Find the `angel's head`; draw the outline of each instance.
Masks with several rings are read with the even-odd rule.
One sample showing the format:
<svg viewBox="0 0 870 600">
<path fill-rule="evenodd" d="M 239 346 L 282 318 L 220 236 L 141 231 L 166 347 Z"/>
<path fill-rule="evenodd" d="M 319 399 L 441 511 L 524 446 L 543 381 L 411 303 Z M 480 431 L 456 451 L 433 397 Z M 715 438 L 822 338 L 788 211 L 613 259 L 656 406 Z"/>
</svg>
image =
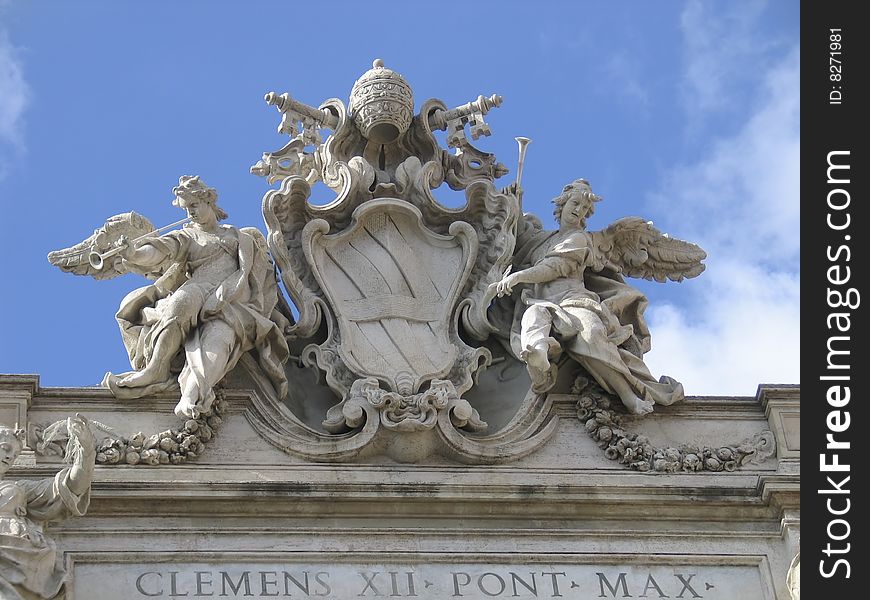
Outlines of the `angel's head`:
<svg viewBox="0 0 870 600">
<path fill-rule="evenodd" d="M 577 179 L 565 186 L 561 194 L 553 199 L 554 209 L 554 216 L 561 229 L 585 229 L 587 218 L 594 213 L 594 203 L 600 201 L 601 197 L 593 193 L 589 182 L 584 179 Z"/>
<path fill-rule="evenodd" d="M 15 460 L 22 451 L 24 444 L 24 431 L 12 428 L 4 425 L 0 425 L 0 478 L 2 478 L 11 467 Z"/>
<path fill-rule="evenodd" d="M 172 189 L 175 196 L 173 204 L 186 210 L 193 221 L 198 222 L 197 212 L 212 211 L 216 219 L 218 221 L 228 218 L 227 213 L 216 204 L 218 195 L 216 190 L 208 186 L 197 176 L 180 176 L 179 184 Z"/>
</svg>

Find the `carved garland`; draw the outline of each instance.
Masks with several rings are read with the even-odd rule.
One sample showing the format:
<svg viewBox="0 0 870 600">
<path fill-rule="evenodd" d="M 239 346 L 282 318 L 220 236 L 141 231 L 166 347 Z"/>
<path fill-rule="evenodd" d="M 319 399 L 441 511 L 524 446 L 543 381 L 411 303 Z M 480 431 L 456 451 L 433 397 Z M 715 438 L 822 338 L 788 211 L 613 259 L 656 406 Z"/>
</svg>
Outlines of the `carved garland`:
<svg viewBox="0 0 870 600">
<path fill-rule="evenodd" d="M 697 446 L 685 445 L 664 448 L 654 447 L 646 436 L 626 431 L 623 422 L 626 415 L 613 407 L 622 407 L 621 401 L 613 400 L 595 381 L 578 375 L 570 392 L 577 397 L 577 416 L 590 436 L 604 451 L 605 457 L 642 472 L 732 472 L 748 462 L 759 463 L 776 455 L 775 439 L 771 431 L 765 430 L 736 446 Z M 223 387 L 217 387 L 211 412 L 196 419 L 188 419 L 181 428 L 168 430 L 147 436 L 140 431 L 130 437 L 108 437 L 98 444 L 95 463 L 103 465 L 139 465 L 182 464 L 202 454 L 206 444 L 214 439 L 228 406 Z M 419 394 L 421 401 L 425 395 L 427 411 L 415 405 L 416 419 L 398 419 L 390 424 L 392 428 L 405 429 L 411 420 L 418 426 L 409 428 L 414 430 L 431 428 L 434 424 L 422 423 L 428 412 L 439 413 L 443 410 L 437 394 L 431 390 L 426 394 Z M 55 454 L 63 456 L 66 452 L 55 438 L 47 439 L 42 428 L 37 428 L 34 437 L 36 452 L 41 455 Z M 394 395 L 379 389 L 369 400 L 370 405 L 389 404 Z M 403 403 L 400 408 L 404 412 L 410 408 Z M 484 425 L 472 418 L 476 425 Z"/>
<path fill-rule="evenodd" d="M 595 382 L 579 375 L 572 388 L 572 394 L 578 396 L 577 409 L 578 420 L 585 423 L 586 431 L 604 451 L 605 457 L 625 465 L 634 470 L 662 472 L 734 471 L 747 462 L 761 462 L 775 455 L 775 440 L 772 432 L 766 430 L 736 446 L 725 446 L 715 447 L 682 445 L 678 447 L 656 448 L 646 436 L 628 432 L 623 427 L 624 414 L 617 412 L 612 406 L 622 406 L 618 400 L 614 400 Z"/>
<path fill-rule="evenodd" d="M 103 465 L 143 465 L 154 466 L 164 464 L 182 464 L 202 454 L 206 444 L 212 440 L 222 423 L 227 407 L 224 391 L 221 386 L 214 389 L 216 397 L 210 412 L 195 419 L 188 419 L 181 428 L 168 430 L 146 436 L 141 431 L 130 437 L 110 437 L 103 440 L 96 448 L 96 463 Z"/>
</svg>

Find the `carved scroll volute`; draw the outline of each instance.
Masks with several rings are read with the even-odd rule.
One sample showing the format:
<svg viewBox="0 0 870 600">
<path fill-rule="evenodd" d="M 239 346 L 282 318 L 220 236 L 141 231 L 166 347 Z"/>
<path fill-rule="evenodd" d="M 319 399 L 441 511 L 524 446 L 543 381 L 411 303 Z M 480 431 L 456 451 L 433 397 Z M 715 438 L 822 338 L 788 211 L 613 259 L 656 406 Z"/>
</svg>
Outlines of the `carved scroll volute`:
<svg viewBox="0 0 870 600">
<path fill-rule="evenodd" d="M 316 155 L 321 171 L 321 177 L 324 183 L 342 196 L 346 185 L 346 179 L 341 172 L 339 165 L 348 163 L 353 157 L 361 155 L 366 142 L 350 118 L 345 105 L 340 99 L 333 98 L 324 102 L 320 108 L 329 111 L 337 117 L 337 124 L 335 129 L 325 142 L 317 148 Z"/>
<path fill-rule="evenodd" d="M 285 288 L 299 312 L 298 321 L 284 332 L 288 336 L 306 338 L 315 334 L 320 325 L 325 306 L 320 288 L 300 250 L 302 229 L 309 219 L 307 201 L 311 192 L 310 186 L 303 177 L 294 176 L 284 180 L 279 189 L 267 192 L 263 201 L 263 214 L 268 230 L 268 246 L 277 265 Z"/>
<path fill-rule="evenodd" d="M 465 190 L 466 204 L 462 209 L 449 209 L 442 206 L 432 194 L 427 182 L 433 177 L 434 162 L 423 165 L 412 175 L 409 168 L 408 181 L 413 184 L 414 200 L 423 214 L 425 221 L 439 231 L 456 222 L 466 222 L 474 228 L 479 247 L 488 249 L 477 254 L 471 275 L 461 295 L 463 299 L 459 305 L 463 324 L 470 335 L 479 340 L 485 340 L 496 329 L 488 320 L 487 309 L 496 293 L 488 287 L 500 280 L 511 263 L 515 249 L 517 224 L 520 214 L 519 198 L 514 194 L 506 194 L 497 190 L 492 181 L 486 178 L 479 178 L 471 182 Z"/>
<path fill-rule="evenodd" d="M 516 195 L 496 192 L 492 183 L 487 180 L 476 180 L 467 189 L 468 206 L 477 217 L 472 221 L 477 231 L 481 247 L 489 248 L 487 253 L 481 252 L 475 264 L 473 274 L 463 295 L 465 299 L 461 305 L 463 324 L 468 332 L 477 340 L 485 340 L 496 328 L 488 321 L 487 310 L 495 294 L 490 286 L 501 279 L 511 263 L 516 243 L 516 225 L 520 215 L 519 201 Z"/>
<path fill-rule="evenodd" d="M 450 154 L 440 146 L 432 131 L 432 116 L 439 112 L 445 112 L 448 107 L 439 99 L 429 99 L 423 103 L 419 113 L 414 118 L 408 133 L 397 141 L 397 145 L 410 156 L 417 157 L 421 165 L 433 164 L 433 171 L 428 172 L 427 183 L 430 189 L 436 188 L 444 182 L 444 166 L 448 162 Z"/>
</svg>

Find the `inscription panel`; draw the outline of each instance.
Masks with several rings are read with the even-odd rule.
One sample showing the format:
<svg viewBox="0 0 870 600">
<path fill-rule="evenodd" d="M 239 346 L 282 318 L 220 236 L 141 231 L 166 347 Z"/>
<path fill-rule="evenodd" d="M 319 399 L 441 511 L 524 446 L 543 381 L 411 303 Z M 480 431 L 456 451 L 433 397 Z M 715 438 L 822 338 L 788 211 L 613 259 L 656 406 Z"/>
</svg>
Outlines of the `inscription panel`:
<svg viewBox="0 0 870 600">
<path fill-rule="evenodd" d="M 256 598 L 341 600 L 373 598 L 411 598 L 422 600 L 462 599 L 466 600 L 559 598 L 579 600 L 606 598 L 671 598 L 721 600 L 771 600 L 757 566 L 674 565 L 541 563 L 536 561 L 525 564 L 449 563 L 421 564 L 382 563 L 278 563 L 231 563 L 227 562 L 131 564 L 109 563 L 75 563 L 73 586 L 75 600 L 145 600 L 151 598 L 179 599 L 216 598 Z"/>
</svg>

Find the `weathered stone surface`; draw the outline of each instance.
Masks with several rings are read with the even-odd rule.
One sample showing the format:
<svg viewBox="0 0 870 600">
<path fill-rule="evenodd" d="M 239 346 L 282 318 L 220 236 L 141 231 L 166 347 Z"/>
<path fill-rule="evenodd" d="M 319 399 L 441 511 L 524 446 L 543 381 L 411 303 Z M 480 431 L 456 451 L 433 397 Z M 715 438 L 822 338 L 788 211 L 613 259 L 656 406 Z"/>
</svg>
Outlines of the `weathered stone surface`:
<svg viewBox="0 0 870 600">
<path fill-rule="evenodd" d="M 236 580 L 248 570 L 251 586 L 262 586 L 262 572 L 279 574 L 309 571 L 311 597 L 325 590 L 314 579 L 315 572 L 329 572 L 333 590 L 352 591 L 360 580 L 359 570 L 380 568 L 376 586 L 387 598 L 391 592 L 390 569 L 402 575 L 409 570 L 441 587 L 451 585 L 453 571 L 473 578 L 460 589 L 467 598 L 483 597 L 476 579 L 488 572 L 499 574 L 512 594 L 510 574 L 569 572 L 580 588 L 560 590 L 564 597 L 599 598 L 599 571 L 622 595 L 620 572 L 632 597 L 659 597 L 648 576 L 673 598 L 681 587 L 672 573 L 696 574 L 690 582 L 706 598 L 790 599 L 785 577 L 795 552 L 799 480 L 794 458 L 771 457 L 733 472 L 637 473 L 607 458 L 576 417 L 576 397 L 554 395 L 559 427 L 547 446 L 524 458 L 503 466 L 463 466 L 435 454 L 419 464 L 402 464 L 376 454 L 360 462 L 323 465 L 294 458 L 259 438 L 249 424 L 252 392 L 228 389 L 225 421 L 202 455 L 181 466 L 96 466 L 90 510 L 86 516 L 52 526 L 51 535 L 71 563 L 74 586 L 83 593 L 132 585 L 144 573 L 162 573 L 140 581 L 144 591 L 154 594 L 159 583 L 168 598 L 174 570 L 179 592 L 196 590 L 196 571 L 211 574 L 216 598 L 224 570 Z M 47 424 L 74 410 L 125 433 L 162 431 L 178 426 L 172 394 L 123 403 L 100 388 L 39 388 L 35 378 L 0 378 L 0 401 L 24 391 L 31 424 Z M 699 443 L 727 444 L 769 428 L 762 401 L 768 389 L 762 385 L 757 398 L 691 398 L 638 420 L 636 429 L 658 444 Z M 36 467 L 16 466 L 13 478 L 39 478 L 53 474 L 60 465 L 57 455 L 36 455 Z M 783 401 L 798 403 L 799 389 L 771 386 Z M 549 597 L 551 576 L 535 575 L 540 597 Z M 492 593 L 499 584 L 496 576 L 485 576 L 483 586 Z M 704 581 L 717 587 L 706 590 L 693 584 Z M 424 599 L 425 586 L 415 592 Z"/>
<path fill-rule="evenodd" d="M 413 562 L 381 562 L 349 557 L 340 560 L 312 561 L 289 556 L 283 561 L 268 563 L 253 560 L 249 562 L 111 563 L 89 564 L 83 561 L 75 563 L 76 597 L 103 600 L 186 597 L 321 598 L 417 598 L 421 600 L 511 598 L 529 599 L 540 598 L 589 599 L 594 598 L 702 598 L 711 600 L 766 599 L 765 579 L 761 565 L 749 560 L 744 564 L 716 565 L 712 557 L 687 556 L 655 557 L 645 564 L 640 556 L 624 562 L 587 555 L 574 556 L 528 555 L 523 562 L 482 562 L 423 555 Z"/>
</svg>

